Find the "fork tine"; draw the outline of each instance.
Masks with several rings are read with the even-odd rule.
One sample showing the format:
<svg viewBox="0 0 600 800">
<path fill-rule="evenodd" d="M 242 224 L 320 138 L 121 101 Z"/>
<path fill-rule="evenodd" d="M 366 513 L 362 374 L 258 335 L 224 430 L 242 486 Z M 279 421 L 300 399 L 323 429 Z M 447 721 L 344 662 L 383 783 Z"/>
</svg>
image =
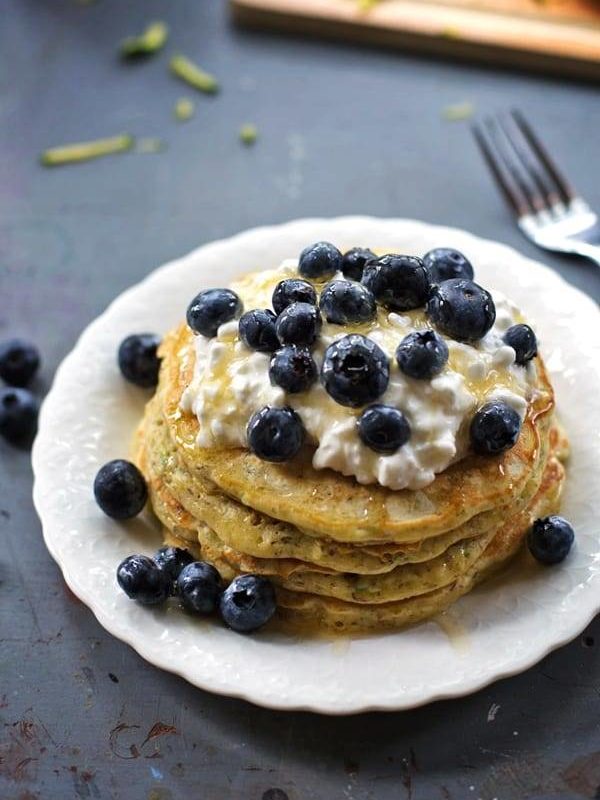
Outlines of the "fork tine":
<svg viewBox="0 0 600 800">
<path fill-rule="evenodd" d="M 511 113 L 515 122 L 532 149 L 536 154 L 554 181 L 565 202 L 568 202 L 575 198 L 576 194 L 573 188 L 570 184 L 564 177 L 548 153 L 544 145 L 534 132 L 522 113 L 517 109 L 513 109 Z"/>
<path fill-rule="evenodd" d="M 492 116 L 483 120 L 501 158 L 533 210 L 537 213 L 546 209 L 546 201 L 516 155 L 514 149 L 497 121 Z"/>
<path fill-rule="evenodd" d="M 504 163 L 496 153 L 493 144 L 481 125 L 475 123 L 472 127 L 473 135 L 492 174 L 505 198 L 518 217 L 525 216 L 531 212 L 531 208 L 525 196 Z"/>
<path fill-rule="evenodd" d="M 520 128 L 512 116 L 505 113 L 497 116 L 497 124 L 498 124 L 525 171 L 528 173 L 533 185 L 541 195 L 541 199 L 547 207 L 553 208 L 561 203 L 561 199 L 543 165 L 532 149 Z"/>
</svg>

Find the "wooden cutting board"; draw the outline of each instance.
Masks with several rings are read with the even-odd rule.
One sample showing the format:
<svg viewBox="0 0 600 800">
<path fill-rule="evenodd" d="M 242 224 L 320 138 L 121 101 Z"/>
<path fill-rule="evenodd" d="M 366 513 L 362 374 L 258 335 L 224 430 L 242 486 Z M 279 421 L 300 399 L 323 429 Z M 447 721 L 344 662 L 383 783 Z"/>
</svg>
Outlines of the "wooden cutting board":
<svg viewBox="0 0 600 800">
<path fill-rule="evenodd" d="M 236 21 L 243 25 L 277 29 L 421 51 L 437 54 L 524 67 L 600 81 L 600 0 L 230 0 Z"/>
</svg>

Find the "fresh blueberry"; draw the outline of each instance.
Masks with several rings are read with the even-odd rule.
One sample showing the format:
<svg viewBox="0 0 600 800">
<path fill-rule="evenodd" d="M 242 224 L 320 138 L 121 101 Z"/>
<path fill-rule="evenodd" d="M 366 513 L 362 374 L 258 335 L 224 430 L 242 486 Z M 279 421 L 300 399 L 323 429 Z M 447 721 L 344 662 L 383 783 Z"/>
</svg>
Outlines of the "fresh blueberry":
<svg viewBox="0 0 600 800">
<path fill-rule="evenodd" d="M 430 283 L 428 275 L 421 260 L 415 257 L 402 255 L 388 254 L 366 264 L 363 275 L 362 282 L 373 294 L 376 300 L 390 310 L 403 311 L 414 309 L 425 305 L 430 291 Z"/>
<path fill-rule="evenodd" d="M 307 281 L 297 278 L 290 278 L 279 282 L 274 289 L 272 297 L 272 302 L 273 308 L 276 314 L 280 314 L 285 308 L 295 302 L 301 302 L 316 305 L 317 301 L 317 293 L 313 286 Z"/>
<path fill-rule="evenodd" d="M 223 593 L 220 600 L 220 612 L 223 620 L 228 627 L 237 632 L 246 633 L 256 630 L 268 622 L 274 614 L 276 609 L 276 600 L 274 588 L 269 580 L 261 576 L 248 574 L 240 576 L 234 579 Z"/>
<path fill-rule="evenodd" d="M 316 364 L 307 348 L 301 348 L 291 345 L 277 350 L 270 361 L 269 374 L 270 380 L 273 385 L 277 385 L 289 393 L 296 393 L 306 391 L 317 379 L 318 372 Z"/>
<path fill-rule="evenodd" d="M 190 611 L 202 614 L 210 614 L 217 608 L 222 591 L 222 583 L 220 574 L 210 563 L 195 561 L 186 565 L 181 571 L 177 580 L 177 593 L 183 606 Z"/>
<path fill-rule="evenodd" d="M 12 443 L 29 443 L 36 431 L 39 408 L 39 401 L 29 390 L 15 387 L 7 387 L 0 390 L 0 435 Z"/>
<path fill-rule="evenodd" d="M 342 263 L 342 254 L 333 244 L 322 241 L 306 247 L 302 252 L 299 259 L 299 271 L 302 277 L 319 280 L 326 280 L 331 278 L 335 273 L 341 269 Z"/>
<path fill-rule="evenodd" d="M 278 317 L 276 323 L 276 334 L 282 345 L 291 344 L 309 346 L 315 342 L 321 330 L 322 322 L 319 310 L 316 306 L 301 302 L 295 302 L 285 308 Z"/>
<path fill-rule="evenodd" d="M 389 380 L 389 364 L 387 356 L 374 341 L 360 334 L 350 334 L 330 344 L 325 352 L 320 377 L 325 389 L 334 400 L 345 406 L 358 407 L 376 400 L 386 390 Z"/>
<path fill-rule="evenodd" d="M 461 279 L 450 279 L 435 287 L 427 304 L 426 312 L 429 319 L 441 331 L 448 336 L 460 341 L 476 341 L 482 338 L 490 329 L 494 323 L 496 315 L 495 306 L 491 295 L 479 285 L 469 280 Z"/>
<path fill-rule="evenodd" d="M 367 262 L 377 258 L 376 254 L 369 249 L 365 248 L 355 247 L 345 253 L 342 259 L 342 271 L 346 278 L 356 281 L 361 281 L 364 269 Z"/>
<path fill-rule="evenodd" d="M 131 462 L 121 459 L 117 459 L 107 463 L 101 467 L 96 476 L 93 488 L 96 501 L 103 512 L 114 519 L 128 519 L 137 515 L 143 508 L 147 500 L 148 493 L 144 477 L 138 468 Z"/>
<path fill-rule="evenodd" d="M 515 352 L 515 362 L 520 365 L 524 365 L 537 355 L 537 340 L 534 332 L 531 327 L 525 324 L 516 324 L 508 329 L 504 335 L 503 340 L 506 344 L 513 348 Z"/>
<path fill-rule="evenodd" d="M 276 335 L 275 328 L 276 315 L 269 309 L 256 309 L 247 312 L 242 315 L 239 322 L 239 333 L 242 340 L 250 349 L 262 352 L 271 352 L 279 347 L 279 342 Z"/>
<path fill-rule="evenodd" d="M 435 248 L 427 253 L 423 258 L 424 265 L 428 273 L 431 282 L 437 284 L 453 278 L 463 278 L 469 280 L 473 280 L 474 274 L 473 268 L 469 260 L 459 251 L 449 248 Z"/>
<path fill-rule="evenodd" d="M 411 428 L 404 414 L 399 410 L 391 406 L 380 404 L 375 404 L 366 408 L 359 417 L 357 425 L 360 438 L 365 445 L 376 452 L 384 454 L 392 454 L 409 440 L 411 432 Z"/>
<path fill-rule="evenodd" d="M 157 386 L 160 366 L 160 360 L 156 354 L 161 340 L 157 335 L 149 333 L 142 334 L 133 334 L 125 338 L 120 345 L 118 352 L 118 364 L 121 372 L 127 381 L 144 388 L 149 388 Z"/>
<path fill-rule="evenodd" d="M 243 307 L 241 300 L 236 293 L 228 289 L 211 289 L 199 293 L 191 302 L 187 310 L 187 323 L 194 333 L 203 335 L 207 337 L 214 337 L 217 333 L 219 326 L 230 321 L 242 313 Z"/>
<path fill-rule="evenodd" d="M 421 379 L 430 379 L 440 373 L 448 360 L 449 354 L 448 348 L 443 338 L 431 329 L 411 332 L 400 343 L 396 351 L 396 360 L 401 371 L 412 378 Z"/>
<path fill-rule="evenodd" d="M 161 548 L 154 554 L 153 559 L 156 564 L 168 575 L 172 585 L 176 582 L 183 568 L 194 561 L 194 558 L 188 550 L 182 548 L 171 546 L 166 546 Z"/>
<path fill-rule="evenodd" d="M 573 543 L 575 534 L 573 528 L 568 521 L 559 516 L 554 515 L 537 519 L 527 534 L 527 541 L 530 552 L 541 563 L 551 565 L 559 563 L 565 559 L 569 552 Z"/>
<path fill-rule="evenodd" d="M 470 426 L 470 438 L 473 449 L 479 455 L 494 455 L 499 454 L 513 447 L 517 440 L 521 429 L 521 420 L 518 413 L 510 406 L 501 401 L 492 401 L 479 408 L 472 419 Z"/>
<path fill-rule="evenodd" d="M 321 294 L 319 305 L 322 313 L 329 322 L 337 324 L 357 323 L 366 322 L 374 319 L 376 312 L 376 303 L 373 294 L 363 285 L 354 281 L 340 280 L 335 280 L 325 286 Z"/>
<path fill-rule="evenodd" d="M 34 376 L 40 365 L 40 357 L 37 348 L 30 343 L 21 339 L 16 338 L 0 343 L 0 377 L 8 384 L 12 386 L 23 387 L 27 385 Z"/>
<path fill-rule="evenodd" d="M 129 597 L 143 605 L 156 605 L 164 602 L 168 597 L 171 591 L 171 582 L 169 576 L 149 557 L 142 555 L 132 555 L 122 560 L 117 569 L 117 580 L 119 585 Z"/>
<path fill-rule="evenodd" d="M 272 462 L 283 462 L 292 459 L 299 451 L 304 441 L 305 432 L 301 419 L 295 411 L 288 407 L 273 407 L 265 406 L 251 417 L 247 427 L 247 436 L 249 449 L 260 459 Z"/>
</svg>

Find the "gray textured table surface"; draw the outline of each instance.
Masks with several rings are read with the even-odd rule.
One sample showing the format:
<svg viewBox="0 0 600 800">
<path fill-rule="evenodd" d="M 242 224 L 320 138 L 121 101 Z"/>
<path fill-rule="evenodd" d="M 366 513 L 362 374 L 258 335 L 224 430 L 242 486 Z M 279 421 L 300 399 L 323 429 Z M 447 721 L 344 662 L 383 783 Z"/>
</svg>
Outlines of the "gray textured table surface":
<svg viewBox="0 0 600 800">
<path fill-rule="evenodd" d="M 599 96 L 593 87 L 346 47 L 231 30 L 223 3 L 211 0 L 123 2 L 104 0 L 88 7 L 64 0 L 4 0 L 0 20 L 0 337 L 20 333 L 38 342 L 44 355 L 41 391 L 83 327 L 118 293 L 154 267 L 200 243 L 249 227 L 303 216 L 354 213 L 412 217 L 459 226 L 516 246 L 533 257 L 540 255 L 517 235 L 475 151 L 465 123 L 443 121 L 441 107 L 468 99 L 482 112 L 515 105 L 526 110 L 587 198 L 600 209 L 598 157 Z M 131 649 L 107 635 L 84 606 L 69 594 L 45 549 L 31 499 L 29 456 L 0 443 L 0 796 L 3 800 L 63 798 L 314 800 L 430 800 L 600 797 L 600 629 L 598 625 L 523 675 L 496 684 L 468 698 L 439 703 L 408 713 L 333 719 L 265 711 L 244 703 L 211 696 L 143 662 Z M 216 98 L 197 97 L 197 117 L 184 125 L 171 119 L 174 100 L 190 93 L 166 73 L 164 57 L 125 67 L 115 57 L 116 42 L 156 16 L 170 21 L 173 45 L 194 56 L 221 78 L 224 92 Z M 121 132 L 164 137 L 169 149 L 156 155 L 129 154 L 55 170 L 43 170 L 36 155 L 47 146 Z M 583 263 L 548 257 L 544 260 L 594 297 L 600 297 L 600 272 Z M 236 131 L 246 119 L 258 123 L 261 138 L 252 149 L 241 146 Z"/>
</svg>

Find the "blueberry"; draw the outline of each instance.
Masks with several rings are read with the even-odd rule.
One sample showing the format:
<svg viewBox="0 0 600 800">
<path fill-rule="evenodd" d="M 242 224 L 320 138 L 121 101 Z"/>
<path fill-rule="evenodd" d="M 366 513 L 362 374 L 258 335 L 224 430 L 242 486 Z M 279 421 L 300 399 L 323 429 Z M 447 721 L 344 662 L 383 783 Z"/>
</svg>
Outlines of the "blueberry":
<svg viewBox="0 0 600 800">
<path fill-rule="evenodd" d="M 8 384 L 12 386 L 23 387 L 27 385 L 34 376 L 40 365 L 40 357 L 37 348 L 30 343 L 21 339 L 16 338 L 3 342 L 0 346 L 0 377 Z"/>
<path fill-rule="evenodd" d="M 247 427 L 247 436 L 249 449 L 260 459 L 273 462 L 282 462 L 292 459 L 299 451 L 304 441 L 305 432 L 301 419 L 295 411 L 288 407 L 273 407 L 265 406 L 251 417 Z"/>
<path fill-rule="evenodd" d="M 291 345 L 282 348 L 275 352 L 270 362 L 269 373 L 270 380 L 273 385 L 277 385 L 289 393 L 296 393 L 306 391 L 317 379 L 318 372 L 316 364 L 307 348 L 301 348 Z"/>
<path fill-rule="evenodd" d="M 317 301 L 317 293 L 313 286 L 307 281 L 297 278 L 290 278 L 279 282 L 274 289 L 272 297 L 272 304 L 276 314 L 280 314 L 285 308 L 295 302 L 301 302 L 316 305 Z"/>
<path fill-rule="evenodd" d="M 373 320 L 376 314 L 376 304 L 374 296 L 366 287 L 359 283 L 345 280 L 335 280 L 325 286 L 321 294 L 319 306 L 327 321 L 336 324 L 359 323 Z"/>
<path fill-rule="evenodd" d="M 434 288 L 427 304 L 426 312 L 429 319 L 443 333 L 457 340 L 470 342 L 480 340 L 490 329 L 494 323 L 496 315 L 495 306 L 491 295 L 479 285 L 471 281 L 463 279 L 451 279 L 444 282 Z"/>
<path fill-rule="evenodd" d="M 230 321 L 242 313 L 243 307 L 241 300 L 236 293 L 228 289 L 211 289 L 199 293 L 191 302 L 187 310 L 187 323 L 194 333 L 203 335 L 210 338 L 215 336 L 220 325 Z"/>
<path fill-rule="evenodd" d="M 381 404 L 375 404 L 366 408 L 360 416 L 357 423 L 359 436 L 363 443 L 371 449 L 381 454 L 392 454 L 409 440 L 411 432 L 411 428 L 405 416 L 400 410 L 390 406 Z"/>
<path fill-rule="evenodd" d="M 292 344 L 309 346 L 315 342 L 321 330 L 322 322 L 319 310 L 316 306 L 301 302 L 295 302 L 285 308 L 278 317 L 276 323 L 276 333 L 281 344 Z"/>
<path fill-rule="evenodd" d="M 269 309 L 254 309 L 243 314 L 239 322 L 239 333 L 242 340 L 250 349 L 262 352 L 271 352 L 279 347 L 279 342 L 276 335 L 275 328 L 276 315 Z"/>
<path fill-rule="evenodd" d="M 177 594 L 184 608 L 190 611 L 202 614 L 210 614 L 217 608 L 222 591 L 222 583 L 220 574 L 210 563 L 195 561 L 186 565 L 181 571 L 177 580 Z"/>
<path fill-rule="evenodd" d="M 171 589 L 171 582 L 168 575 L 149 557 L 142 555 L 132 555 L 122 560 L 117 569 L 117 580 L 120 587 L 129 597 L 143 605 L 156 605 L 164 602 L 169 596 Z"/>
<path fill-rule="evenodd" d="M 480 455 L 494 455 L 499 454 L 513 447 L 517 440 L 521 429 L 521 420 L 518 414 L 512 407 L 501 401 L 492 401 L 479 408 L 472 419 L 470 426 L 470 437 L 473 450 Z"/>
<path fill-rule="evenodd" d="M 243 575 L 234 579 L 223 593 L 220 600 L 220 612 L 223 620 L 227 626 L 237 632 L 246 633 L 256 630 L 268 622 L 274 614 L 276 609 L 276 600 L 274 588 L 269 580 L 261 576 L 253 575 Z"/>
<path fill-rule="evenodd" d="M 400 343 L 396 351 L 396 360 L 401 371 L 412 378 L 421 379 L 430 379 L 441 372 L 449 357 L 448 347 L 442 337 L 432 330 L 422 330 L 410 333 Z"/>
<path fill-rule="evenodd" d="M 30 442 L 36 432 L 39 407 L 39 401 L 28 389 L 8 387 L 0 389 L 0 435 L 14 444 Z"/>
<path fill-rule="evenodd" d="M 369 249 L 365 248 L 356 247 L 344 253 L 342 260 L 342 270 L 346 278 L 357 281 L 361 281 L 366 263 L 377 258 L 376 254 Z"/>
<path fill-rule="evenodd" d="M 103 512 L 114 519 L 128 519 L 137 515 L 143 508 L 147 500 L 147 487 L 143 476 L 139 469 L 131 462 L 121 459 L 117 459 L 107 463 L 101 467 L 96 476 L 93 488 L 96 501 Z"/>
<path fill-rule="evenodd" d="M 365 267 L 362 282 L 373 294 L 377 301 L 390 310 L 399 311 L 405 311 L 421 307 L 426 303 L 430 290 L 430 281 L 422 262 L 419 258 L 401 255 L 389 254 L 368 263 Z"/>
<path fill-rule="evenodd" d="M 387 356 L 375 342 L 360 334 L 350 334 L 330 344 L 325 352 L 320 377 L 325 389 L 334 400 L 344 406 L 359 407 L 375 400 L 386 390 L 389 380 L 389 364 Z"/>
<path fill-rule="evenodd" d="M 157 335 L 149 333 L 133 334 L 127 337 L 121 342 L 118 352 L 118 364 L 121 372 L 127 381 L 144 388 L 149 388 L 157 386 L 160 366 L 160 360 L 157 355 L 157 350 L 161 340 Z"/>
<path fill-rule="evenodd" d="M 172 586 L 177 580 L 183 568 L 194 561 L 194 558 L 188 550 L 182 548 L 171 546 L 166 546 L 161 548 L 154 554 L 153 559 L 156 564 L 168 575 Z"/>
<path fill-rule="evenodd" d="M 534 332 L 531 327 L 525 324 L 516 324 L 508 329 L 504 335 L 503 340 L 506 344 L 513 348 L 515 352 L 515 362 L 520 365 L 524 365 L 537 355 L 537 340 Z"/>
<path fill-rule="evenodd" d="M 574 540 L 574 531 L 569 522 L 560 516 L 553 515 L 535 520 L 527 536 L 527 544 L 532 555 L 540 562 L 547 565 L 557 564 L 565 559 L 569 552 Z"/>
<path fill-rule="evenodd" d="M 446 280 L 454 278 L 463 278 L 468 280 L 472 280 L 474 276 L 474 270 L 469 260 L 459 251 L 449 248 L 436 248 L 428 252 L 423 258 L 423 262 L 432 283 L 438 284 Z"/>
<path fill-rule="evenodd" d="M 322 241 L 306 247 L 302 252 L 299 259 L 299 272 L 303 277 L 319 280 L 326 280 L 331 278 L 335 273 L 341 269 L 342 263 L 342 254 L 333 244 Z"/>
</svg>

